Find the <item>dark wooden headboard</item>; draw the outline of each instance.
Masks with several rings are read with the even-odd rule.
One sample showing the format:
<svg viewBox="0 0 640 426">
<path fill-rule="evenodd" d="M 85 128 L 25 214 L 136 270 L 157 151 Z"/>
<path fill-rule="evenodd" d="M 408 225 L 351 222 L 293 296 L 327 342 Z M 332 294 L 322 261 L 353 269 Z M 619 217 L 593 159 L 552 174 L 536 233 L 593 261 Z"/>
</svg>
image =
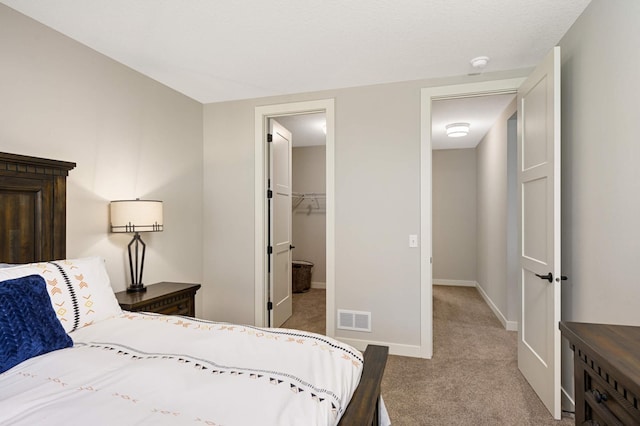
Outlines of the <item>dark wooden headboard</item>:
<svg viewBox="0 0 640 426">
<path fill-rule="evenodd" d="M 25 263 L 66 258 L 66 179 L 70 170 L 75 167 L 76 163 L 5 153 L 0 153 L 0 263 Z"/>
</svg>

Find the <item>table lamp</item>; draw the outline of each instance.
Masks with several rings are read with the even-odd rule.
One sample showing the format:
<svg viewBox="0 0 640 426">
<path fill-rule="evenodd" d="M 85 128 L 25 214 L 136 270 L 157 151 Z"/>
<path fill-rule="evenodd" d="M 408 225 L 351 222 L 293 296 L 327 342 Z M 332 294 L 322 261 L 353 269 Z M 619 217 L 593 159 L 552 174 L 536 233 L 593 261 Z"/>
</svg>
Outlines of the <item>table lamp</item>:
<svg viewBox="0 0 640 426">
<path fill-rule="evenodd" d="M 123 200 L 111 201 L 110 206 L 111 233 L 133 233 L 134 235 L 131 241 L 128 245 L 128 253 L 131 279 L 131 283 L 126 292 L 142 292 L 147 290 L 142 281 L 146 245 L 142 240 L 140 236 L 140 232 L 161 232 L 163 229 L 163 206 L 162 201 L 152 200 Z M 132 256 L 132 246 L 134 253 Z"/>
</svg>

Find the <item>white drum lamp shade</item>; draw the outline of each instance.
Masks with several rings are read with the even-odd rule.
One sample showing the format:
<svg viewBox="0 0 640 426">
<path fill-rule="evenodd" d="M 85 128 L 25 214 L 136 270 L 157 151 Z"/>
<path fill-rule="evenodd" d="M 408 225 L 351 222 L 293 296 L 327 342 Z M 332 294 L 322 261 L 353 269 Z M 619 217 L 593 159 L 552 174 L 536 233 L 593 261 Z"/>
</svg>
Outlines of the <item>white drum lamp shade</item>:
<svg viewBox="0 0 640 426">
<path fill-rule="evenodd" d="M 162 201 L 150 200 L 120 200 L 110 202 L 111 224 L 111 232 L 120 233 L 149 232 L 157 232 L 163 230 L 163 205 Z"/>
</svg>

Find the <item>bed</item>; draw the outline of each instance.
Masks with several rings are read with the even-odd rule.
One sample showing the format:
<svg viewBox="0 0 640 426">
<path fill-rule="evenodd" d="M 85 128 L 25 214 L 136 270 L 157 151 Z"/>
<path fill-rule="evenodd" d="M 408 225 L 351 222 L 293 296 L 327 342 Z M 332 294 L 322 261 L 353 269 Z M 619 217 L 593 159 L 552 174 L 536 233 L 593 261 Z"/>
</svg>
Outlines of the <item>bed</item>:
<svg viewBox="0 0 640 426">
<path fill-rule="evenodd" d="M 267 329 L 244 325 L 211 322 L 193 318 L 121 311 L 115 299 L 103 260 L 99 257 L 65 259 L 66 178 L 74 163 L 0 153 L 0 263 L 21 265 L 0 268 L 0 323 L 3 339 L 0 356 L 0 424 L 57 424 L 65 423 L 120 424 L 299 425 L 378 425 L 381 410 L 380 386 L 388 351 L 387 347 L 370 345 L 363 354 L 347 345 L 325 336 L 289 329 Z M 10 346 L 26 341 L 28 350 L 10 351 Z"/>
</svg>

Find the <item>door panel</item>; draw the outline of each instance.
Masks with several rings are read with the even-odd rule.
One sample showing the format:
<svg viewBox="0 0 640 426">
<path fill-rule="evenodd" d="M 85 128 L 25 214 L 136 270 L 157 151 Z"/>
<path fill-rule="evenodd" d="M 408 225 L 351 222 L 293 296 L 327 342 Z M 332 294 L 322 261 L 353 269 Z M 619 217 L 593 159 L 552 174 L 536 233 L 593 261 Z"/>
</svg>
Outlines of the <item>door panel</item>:
<svg viewBox="0 0 640 426">
<path fill-rule="evenodd" d="M 522 106 L 527 115 L 528 125 L 523 127 L 524 133 L 522 148 L 523 150 L 523 170 L 529 170 L 536 166 L 541 165 L 546 163 L 548 159 L 547 150 L 547 136 L 546 127 L 548 110 L 547 107 L 547 79 L 544 75 L 527 93 L 523 100 Z"/>
<path fill-rule="evenodd" d="M 532 315 L 525 315 L 522 330 L 522 339 L 529 349 L 538 359 L 544 365 L 548 365 L 548 346 L 546 338 L 546 330 L 548 326 L 545 321 L 543 326 L 537 322 L 540 319 Z M 531 271 L 525 270 L 523 290 L 525 293 L 522 298 L 527 301 L 529 311 L 544 313 L 539 317 L 546 318 L 547 302 L 547 293 L 546 289 L 548 282 L 543 281 L 536 276 Z"/>
<path fill-rule="evenodd" d="M 544 265 L 547 265 L 547 237 L 546 232 L 536 232 L 539 230 L 545 230 L 548 228 L 547 219 L 547 189 L 548 183 L 546 178 L 532 180 L 522 184 L 523 200 L 523 224 L 524 226 L 523 255 L 531 260 L 534 260 Z"/>
<path fill-rule="evenodd" d="M 521 315 L 518 327 L 518 367 L 555 419 L 561 419 L 560 392 L 560 285 L 561 268 L 560 261 L 560 50 L 557 46 L 533 72 L 518 91 L 518 183 L 520 202 L 519 222 L 520 248 L 520 277 Z M 535 275 L 547 276 L 551 272 L 553 280 L 543 279 Z"/>
<path fill-rule="evenodd" d="M 292 295 L 288 288 L 289 287 L 287 277 L 288 273 L 290 269 L 288 265 L 288 254 L 286 249 L 286 251 L 275 252 L 274 267 L 274 273 L 273 300 L 272 298 L 275 307 L 283 307 L 287 303 L 287 299 Z M 274 327 L 281 325 L 274 323 Z"/>
<path fill-rule="evenodd" d="M 291 133 L 274 119 L 270 119 L 270 132 L 272 136 L 272 141 L 269 145 L 269 159 L 271 188 L 273 192 L 273 197 L 270 204 L 271 208 L 270 241 L 272 248 L 272 254 L 270 258 L 270 300 L 272 304 L 270 323 L 271 327 L 280 327 L 292 314 L 291 255 L 292 220 L 291 215 L 291 156 L 292 140 Z"/>
</svg>

